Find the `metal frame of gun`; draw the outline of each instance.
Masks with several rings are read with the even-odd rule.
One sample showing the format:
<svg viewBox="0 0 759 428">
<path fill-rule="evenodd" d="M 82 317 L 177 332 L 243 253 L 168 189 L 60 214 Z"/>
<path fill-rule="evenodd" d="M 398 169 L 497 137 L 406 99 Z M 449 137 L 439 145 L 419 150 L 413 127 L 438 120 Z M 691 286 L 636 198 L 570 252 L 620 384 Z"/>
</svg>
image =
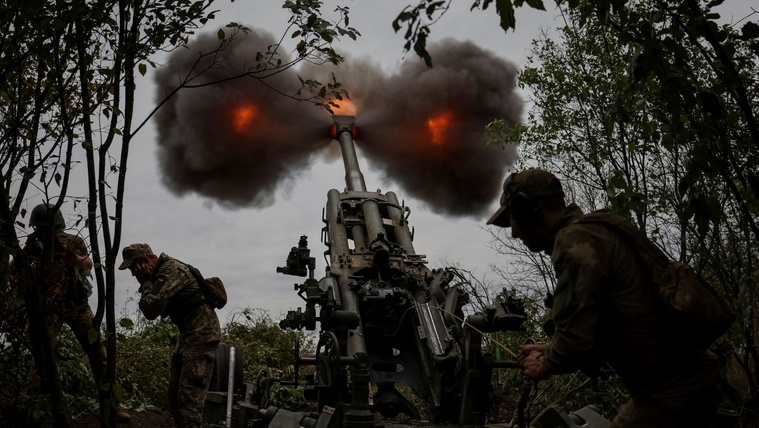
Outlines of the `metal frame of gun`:
<svg viewBox="0 0 759 428">
<path fill-rule="evenodd" d="M 409 208 L 400 203 L 395 193 L 368 192 L 359 168 L 353 141 L 353 116 L 333 116 L 346 170 L 346 191 L 328 191 L 322 239 L 327 248 L 324 254 L 327 264 L 325 276 L 319 280 L 314 279 L 312 259 L 304 236 L 288 255 L 286 266 L 277 268 L 278 272 L 303 276 L 307 265 L 312 275 L 295 289 L 306 302 L 306 310 L 290 311 L 280 325 L 284 328 L 315 330 L 318 321 L 321 331 L 315 358 L 299 358 L 299 364 L 315 364 L 315 374 L 307 379 L 305 397 L 318 402 L 318 409 L 332 409 L 326 419 L 323 413 L 311 422 L 325 426 L 354 427 L 374 426 L 374 412 L 391 419 L 403 413 L 414 419 L 420 419 L 420 411 L 395 388 L 396 383 L 405 384 L 426 401 L 434 422 L 473 426 L 484 426 L 492 366 L 481 354 L 482 332 L 520 328 L 525 317 L 523 306 L 514 300 L 491 306 L 465 324 L 462 307 L 470 301 L 461 277 L 454 269 L 429 270 L 424 255 L 416 253 L 408 222 Z M 308 425 L 306 417 L 300 424 Z"/>
<path fill-rule="evenodd" d="M 299 335 L 294 346 L 295 370 L 294 380 L 275 377 L 270 369 L 260 371 L 255 385 L 245 384 L 245 401 L 235 400 L 223 392 L 209 392 L 205 405 L 211 420 L 219 420 L 222 412 L 220 404 L 227 401 L 226 426 L 265 428 L 337 428 L 376 427 L 375 412 L 390 420 L 403 413 L 413 421 L 422 418 L 419 409 L 395 387 L 403 383 L 426 402 L 428 421 L 417 423 L 430 428 L 443 426 L 484 427 L 490 400 L 492 370 L 498 368 L 522 368 L 513 361 L 494 361 L 481 350 L 484 333 L 520 330 L 526 317 L 522 301 L 504 291 L 504 299 L 466 317 L 462 308 L 469 302 L 466 278 L 453 268 L 428 269 L 424 255 L 416 253 L 408 220 L 410 211 L 393 192 L 368 192 L 359 168 L 353 141 L 354 117 L 333 116 L 346 170 L 346 191 L 329 190 L 323 218 L 322 242 L 327 246 L 325 276 L 315 280 L 316 261 L 310 254 L 306 236 L 301 236 L 297 246 L 290 250 L 285 265 L 277 268 L 277 272 L 308 278 L 294 287 L 306 306 L 290 312 L 280 323 L 281 328 L 320 330 L 314 357 L 301 357 Z M 304 413 L 271 406 L 272 384 L 299 386 L 298 373 L 301 365 L 314 366 L 314 373 L 305 377 L 304 397 L 318 403 L 318 413 Z M 609 424 L 591 405 L 571 414 L 553 405 L 534 419 L 535 426 L 580 427 L 597 428 Z M 497 425 L 512 428 L 525 427 L 525 421 L 517 419 L 515 423 Z M 229 362 L 228 372 L 238 373 Z M 226 372 L 221 364 L 218 373 Z M 391 422 L 386 427 L 399 427 Z"/>
</svg>

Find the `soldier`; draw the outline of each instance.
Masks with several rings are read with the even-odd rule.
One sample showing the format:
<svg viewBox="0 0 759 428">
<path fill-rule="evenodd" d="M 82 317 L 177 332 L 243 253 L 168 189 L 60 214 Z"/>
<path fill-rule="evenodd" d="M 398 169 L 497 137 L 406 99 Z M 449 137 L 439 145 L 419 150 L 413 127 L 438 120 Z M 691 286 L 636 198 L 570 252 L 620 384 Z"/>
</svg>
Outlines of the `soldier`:
<svg viewBox="0 0 759 428">
<path fill-rule="evenodd" d="M 561 182 L 551 173 L 535 167 L 509 176 L 504 182 L 500 208 L 486 223 L 502 227 L 511 227 L 513 237 L 518 238 L 533 252 L 543 252 L 551 257 L 557 281 L 551 309 L 550 343 L 524 346 L 517 360 L 527 376 L 535 380 L 543 380 L 553 375 L 569 373 L 579 369 L 592 373 L 607 361 L 620 376 L 629 391 L 630 399 L 624 404 L 611 424 L 612 428 L 631 427 L 667 427 L 708 426 L 715 414 L 718 398 L 716 386 L 717 360 L 715 354 L 678 343 L 669 335 L 663 307 L 657 299 L 657 288 L 633 248 L 617 233 L 599 223 L 577 222 L 585 215 L 576 204 L 565 205 Z"/>
<path fill-rule="evenodd" d="M 53 267 L 51 271 L 59 277 L 51 280 L 50 295 L 44 297 L 54 306 L 49 318 L 48 333 L 54 349 L 57 343 L 57 337 L 64 322 L 69 326 L 88 357 L 95 384 L 99 384 L 100 376 L 104 374 L 104 367 L 106 356 L 101 343 L 101 336 L 99 330 L 93 341 L 90 340 L 90 331 L 94 328 L 92 323 L 94 316 L 88 301 L 89 297 L 92 293 L 92 287 L 88 279 L 93 263 L 88 254 L 87 246 L 81 237 L 64 232 L 65 222 L 62 214 L 59 210 L 52 214 L 51 205 L 39 204 L 31 211 L 29 223 L 35 230 L 29 236 L 24 247 L 25 253 L 30 256 L 34 268 L 41 261 L 44 246 L 49 242 L 53 243 Z M 120 407 L 115 411 L 118 422 L 130 422 L 130 415 Z M 49 240 L 49 233 L 54 233 L 53 239 Z"/>
<path fill-rule="evenodd" d="M 148 244 L 135 243 L 126 247 L 122 250 L 123 261 L 118 269 L 129 269 L 140 284 L 139 291 L 141 295 L 139 306 L 146 318 L 153 320 L 159 316 L 170 317 L 172 321 L 179 328 L 180 337 L 171 359 L 169 387 L 169 409 L 176 427 L 200 427 L 203 422 L 202 415 L 206 395 L 211 381 L 217 348 L 221 337 L 219 320 L 214 310 L 206 300 L 199 283 L 186 264 L 163 253 L 159 256 L 154 255 Z"/>
</svg>

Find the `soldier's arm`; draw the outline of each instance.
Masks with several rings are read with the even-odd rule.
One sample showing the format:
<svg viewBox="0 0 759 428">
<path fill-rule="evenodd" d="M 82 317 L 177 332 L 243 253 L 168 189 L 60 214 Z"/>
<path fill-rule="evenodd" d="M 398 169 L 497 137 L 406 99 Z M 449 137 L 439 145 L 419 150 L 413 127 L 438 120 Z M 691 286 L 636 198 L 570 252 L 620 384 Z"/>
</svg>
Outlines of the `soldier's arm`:
<svg viewBox="0 0 759 428">
<path fill-rule="evenodd" d="M 80 266 L 79 264 L 80 271 L 85 272 L 87 272 L 91 270 L 93 266 L 93 263 L 89 256 L 83 256 L 81 260 L 80 261 Z"/>
<path fill-rule="evenodd" d="M 80 237 L 75 235 L 71 235 L 67 234 L 68 242 L 73 246 L 76 257 L 77 264 L 75 266 L 79 272 L 87 273 L 91 270 L 93 266 L 93 262 L 89 256 L 88 250 L 85 241 Z"/>
<path fill-rule="evenodd" d="M 152 320 L 156 319 L 165 309 L 168 302 L 165 302 L 159 299 L 159 292 L 164 283 L 164 280 L 158 280 L 155 282 L 149 280 L 142 283 L 140 287 L 141 298 L 138 305 L 141 311 L 147 319 Z"/>
<path fill-rule="evenodd" d="M 543 365 L 550 374 L 568 373 L 581 368 L 595 350 L 598 325 L 599 302 L 602 285 L 608 276 L 606 263 L 604 257 L 608 253 L 603 229 L 577 226 L 558 236 L 552 260 L 556 269 L 557 283 L 552 309 L 552 314 L 556 329 L 544 356 Z"/>
<path fill-rule="evenodd" d="M 194 279 L 188 277 L 187 273 L 178 269 L 167 261 L 159 270 L 153 280 L 143 282 L 140 288 L 141 296 L 139 304 L 140 309 L 146 317 L 151 320 L 156 318 L 165 312 L 166 308 L 173 297 L 184 287 L 189 283 L 193 283 Z"/>
</svg>

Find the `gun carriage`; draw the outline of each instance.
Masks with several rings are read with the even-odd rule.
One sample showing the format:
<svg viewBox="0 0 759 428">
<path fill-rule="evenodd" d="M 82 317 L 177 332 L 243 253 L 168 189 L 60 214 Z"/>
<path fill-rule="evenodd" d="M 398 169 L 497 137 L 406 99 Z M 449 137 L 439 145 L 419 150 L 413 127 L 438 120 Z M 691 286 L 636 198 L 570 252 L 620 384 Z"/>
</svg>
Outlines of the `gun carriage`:
<svg viewBox="0 0 759 428">
<path fill-rule="evenodd" d="M 485 427 L 491 391 L 491 374 L 494 368 L 518 368 L 515 362 L 496 362 L 481 352 L 482 333 L 520 330 L 526 315 L 521 301 L 509 295 L 501 302 L 489 305 L 483 311 L 465 316 L 463 308 L 469 301 L 465 278 L 454 268 L 429 269 L 424 255 L 416 252 L 408 219 L 410 211 L 393 192 L 367 191 L 354 146 L 354 118 L 350 116 L 333 116 L 346 172 L 346 188 L 343 192 L 333 189 L 328 192 L 321 239 L 327 248 L 324 254 L 327 265 L 325 275 L 317 280 L 315 275 L 316 261 L 311 255 L 306 236 L 301 236 L 297 246 L 291 249 L 284 266 L 277 268 L 277 272 L 308 278 L 294 287 L 306 306 L 289 312 L 280 324 L 281 328 L 320 330 L 314 357 L 302 357 L 296 344 L 296 365 L 314 365 L 314 374 L 306 377 L 304 397 L 317 403 L 318 413 L 303 413 L 267 406 L 267 388 L 273 383 L 298 384 L 298 366 L 294 380 L 275 379 L 270 372 L 262 373 L 246 394 L 247 400 L 254 402 L 259 414 L 254 416 L 250 409 L 242 412 L 257 420 L 251 425 L 272 428 L 308 427 L 352 428 L 377 426 L 376 413 L 387 419 L 378 426 L 391 427 L 393 419 L 404 413 L 409 424 L 416 421 L 425 426 Z M 404 384 L 426 402 L 428 420 L 423 423 L 420 410 L 395 387 Z M 247 407 L 238 405 L 238 414 Z"/>
</svg>

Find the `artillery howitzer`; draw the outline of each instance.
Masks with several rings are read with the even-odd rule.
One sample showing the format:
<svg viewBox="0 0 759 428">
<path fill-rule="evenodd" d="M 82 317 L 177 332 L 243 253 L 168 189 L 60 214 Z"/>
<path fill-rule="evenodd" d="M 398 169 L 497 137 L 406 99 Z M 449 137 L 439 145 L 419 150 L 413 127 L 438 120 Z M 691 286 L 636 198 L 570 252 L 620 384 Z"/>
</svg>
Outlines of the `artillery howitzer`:
<svg viewBox="0 0 759 428">
<path fill-rule="evenodd" d="M 252 405 L 240 404 L 237 410 L 248 414 L 257 409 L 256 421 L 245 426 L 280 428 L 301 427 L 338 428 L 375 427 L 375 412 L 386 418 L 395 418 L 403 412 L 411 422 L 421 419 L 420 410 L 396 388 L 396 383 L 405 385 L 426 402 L 428 422 L 423 425 L 485 426 L 490 397 L 492 370 L 496 368 L 518 368 L 515 362 L 498 362 L 482 354 L 482 333 L 519 330 L 526 318 L 522 302 L 509 295 L 500 303 L 487 306 L 484 310 L 466 317 L 462 308 L 469 302 L 465 278 L 452 268 L 429 270 L 424 256 L 415 251 L 408 221 L 410 210 L 399 201 L 395 193 L 368 192 L 358 162 L 353 141 L 353 116 L 334 116 L 337 138 L 340 144 L 346 171 L 346 191 L 328 191 L 322 234 L 327 264 L 325 276 L 317 280 L 314 274 L 316 264 L 304 235 L 288 255 L 285 266 L 276 268 L 278 272 L 307 278 L 303 283 L 294 285 L 306 308 L 290 311 L 280 324 L 281 328 L 320 330 L 314 358 L 301 357 L 296 344 L 295 380 L 275 379 L 270 373 L 264 373 L 245 394 Z M 267 406 L 267 389 L 273 383 L 297 385 L 299 365 L 314 365 L 314 374 L 306 377 L 304 397 L 317 403 L 318 413 L 303 413 Z M 386 421 L 379 426 L 394 426 Z"/>
</svg>

